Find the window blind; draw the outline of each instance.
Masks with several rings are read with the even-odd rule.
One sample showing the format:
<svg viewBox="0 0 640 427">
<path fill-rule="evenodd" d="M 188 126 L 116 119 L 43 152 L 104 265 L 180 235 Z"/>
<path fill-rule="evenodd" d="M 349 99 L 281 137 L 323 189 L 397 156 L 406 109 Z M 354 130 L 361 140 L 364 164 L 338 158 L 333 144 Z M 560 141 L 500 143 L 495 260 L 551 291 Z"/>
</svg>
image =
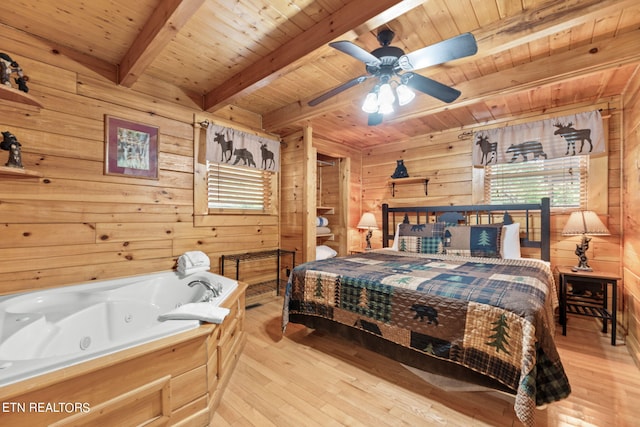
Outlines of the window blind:
<svg viewBox="0 0 640 427">
<path fill-rule="evenodd" d="M 485 200 L 492 204 L 527 203 L 538 203 L 542 197 L 550 197 L 551 207 L 560 208 L 585 208 L 587 199 L 588 156 L 571 156 L 545 160 L 537 160 L 519 163 L 508 163 L 485 166 Z"/>
<path fill-rule="evenodd" d="M 272 172 L 223 164 L 207 162 L 208 202 L 208 208 L 266 211 L 271 209 L 271 187 Z"/>
</svg>

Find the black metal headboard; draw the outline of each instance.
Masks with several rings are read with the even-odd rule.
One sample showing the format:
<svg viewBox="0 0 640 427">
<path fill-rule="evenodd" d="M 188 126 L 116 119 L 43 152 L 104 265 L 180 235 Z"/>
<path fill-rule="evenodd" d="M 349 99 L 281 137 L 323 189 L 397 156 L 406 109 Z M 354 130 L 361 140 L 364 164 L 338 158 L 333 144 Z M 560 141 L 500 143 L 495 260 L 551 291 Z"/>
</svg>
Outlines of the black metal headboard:
<svg viewBox="0 0 640 427">
<path fill-rule="evenodd" d="M 550 198 L 542 198 L 540 203 L 532 204 L 484 205 L 452 206 L 389 207 L 386 203 L 382 205 L 382 239 L 383 247 L 389 247 L 394 238 L 396 224 L 404 222 L 412 222 L 417 224 L 438 221 L 480 224 L 481 223 L 494 223 L 496 216 L 504 223 L 510 223 L 510 215 L 522 212 L 524 220 L 521 224 L 521 247 L 540 248 L 540 259 L 550 262 Z M 534 239 L 533 227 L 530 218 L 539 218 L 540 239 Z"/>
</svg>

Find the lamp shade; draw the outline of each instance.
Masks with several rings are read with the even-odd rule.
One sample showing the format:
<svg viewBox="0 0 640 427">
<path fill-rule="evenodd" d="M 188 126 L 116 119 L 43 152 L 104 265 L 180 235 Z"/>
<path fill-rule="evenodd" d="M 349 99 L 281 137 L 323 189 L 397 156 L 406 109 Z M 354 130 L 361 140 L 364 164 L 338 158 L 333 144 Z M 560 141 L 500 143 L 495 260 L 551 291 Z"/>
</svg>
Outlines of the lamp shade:
<svg viewBox="0 0 640 427">
<path fill-rule="evenodd" d="M 605 236 L 610 234 L 610 232 L 600 219 L 596 213 L 592 211 L 575 211 L 577 212 L 572 212 L 562 232 L 562 235 L 579 235 L 584 234 Z"/>
<path fill-rule="evenodd" d="M 370 212 L 365 212 L 362 216 L 359 223 L 358 222 L 357 228 L 362 229 L 378 229 L 377 223 L 374 214 Z"/>
</svg>

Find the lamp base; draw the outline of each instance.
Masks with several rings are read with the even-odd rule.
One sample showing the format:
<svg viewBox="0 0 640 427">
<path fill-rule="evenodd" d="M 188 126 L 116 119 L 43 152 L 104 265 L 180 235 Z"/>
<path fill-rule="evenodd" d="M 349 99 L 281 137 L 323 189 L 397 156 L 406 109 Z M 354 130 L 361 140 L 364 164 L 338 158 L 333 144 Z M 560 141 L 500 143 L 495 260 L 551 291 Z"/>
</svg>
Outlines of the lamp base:
<svg viewBox="0 0 640 427">
<path fill-rule="evenodd" d="M 582 236 L 581 244 L 576 244 L 576 248 L 575 253 L 578 257 L 579 262 L 577 266 L 572 267 L 572 271 L 576 272 L 580 271 L 589 272 L 594 270 L 588 265 L 588 259 L 586 253 L 589 248 L 589 243 L 591 239 L 587 238 L 584 233 Z"/>
</svg>

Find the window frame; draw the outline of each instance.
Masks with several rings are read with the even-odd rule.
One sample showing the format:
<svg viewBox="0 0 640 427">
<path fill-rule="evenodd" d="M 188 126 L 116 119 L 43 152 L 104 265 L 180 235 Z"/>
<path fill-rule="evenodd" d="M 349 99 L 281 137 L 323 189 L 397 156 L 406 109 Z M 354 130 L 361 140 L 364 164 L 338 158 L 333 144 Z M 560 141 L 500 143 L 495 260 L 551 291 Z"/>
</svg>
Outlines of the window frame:
<svg viewBox="0 0 640 427">
<path fill-rule="evenodd" d="M 275 192 L 273 183 L 276 179 L 275 172 L 233 165 L 223 164 L 206 161 L 207 178 L 206 193 L 208 214 L 224 213 L 245 214 L 273 214 L 276 201 L 274 196 Z M 237 203 L 239 207 L 212 206 L 212 193 L 217 193 L 226 192 L 227 197 L 222 200 L 221 204 L 228 203 L 233 203 L 233 199 L 238 199 L 242 197 L 242 192 L 234 192 L 231 187 L 243 184 L 251 185 L 259 180 L 260 175 L 262 178 L 262 208 L 258 209 L 246 207 L 241 207 L 242 203 Z M 219 181 L 212 187 L 212 182 L 216 179 L 211 177 L 213 169 L 217 169 L 218 179 L 227 180 L 227 185 L 221 185 Z M 257 186 L 253 189 L 258 190 Z"/>
<path fill-rule="evenodd" d="M 536 203 L 543 197 L 549 197 L 551 202 L 551 209 L 558 211 L 582 209 L 586 209 L 589 203 L 589 173 L 590 165 L 589 156 L 569 156 L 560 158 L 531 160 L 527 162 L 509 163 L 485 166 L 483 181 L 483 199 L 489 204 Z M 562 193 L 567 194 L 567 190 L 578 191 L 577 204 L 561 204 Z M 513 193 L 514 199 L 500 198 L 496 200 L 493 196 L 495 191 L 507 190 L 510 188 L 514 189 Z M 566 179 L 575 179 L 577 177 L 577 188 L 571 189 L 565 183 Z M 526 181 L 535 181 L 534 186 L 529 189 L 523 187 Z M 501 180 L 499 188 L 495 189 L 492 184 Z M 540 186 L 547 187 L 549 191 L 540 191 Z"/>
<path fill-rule="evenodd" d="M 194 142 L 193 187 L 193 225 L 196 227 L 208 227 L 219 225 L 220 221 L 220 216 L 227 215 L 268 216 L 279 216 L 279 204 L 280 172 L 271 172 L 270 192 L 271 204 L 270 209 L 265 211 L 250 210 L 244 209 L 233 209 L 209 208 L 208 203 L 208 178 L 206 154 L 206 128 L 200 124 L 208 119 L 196 116 L 194 124 Z"/>
</svg>

